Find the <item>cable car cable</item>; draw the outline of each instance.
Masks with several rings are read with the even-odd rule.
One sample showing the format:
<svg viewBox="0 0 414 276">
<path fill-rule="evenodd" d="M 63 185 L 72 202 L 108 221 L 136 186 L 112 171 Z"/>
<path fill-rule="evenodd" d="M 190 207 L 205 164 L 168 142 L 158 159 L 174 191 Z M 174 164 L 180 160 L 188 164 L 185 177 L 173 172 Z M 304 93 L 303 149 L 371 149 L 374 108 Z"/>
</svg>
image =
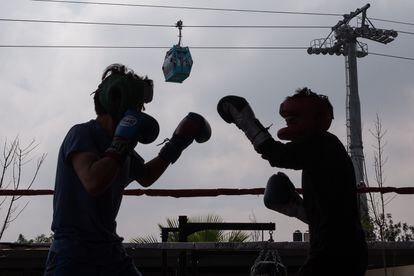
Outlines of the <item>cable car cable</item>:
<svg viewBox="0 0 414 276">
<path fill-rule="evenodd" d="M 336 13 L 328 13 L 306 12 L 280 11 L 270 10 L 241 9 L 225 8 L 200 7 L 188 6 L 176 6 L 160 5 L 140 4 L 122 3 L 96 2 L 82 1 L 60 0 L 31 0 L 37 2 L 49 2 L 60 3 L 79 4 L 100 5 L 117 6 L 136 7 L 159 8 L 173 9 L 192 10 L 222 11 L 231 12 L 261 13 L 280 14 L 286 14 L 309 15 L 334 16 L 341 16 L 344 14 Z"/>
<path fill-rule="evenodd" d="M 57 20 L 49 20 L 27 19 L 20 19 L 4 18 L 0 18 L 0 21 L 7 22 L 14 22 L 37 23 L 45 23 L 68 24 L 73 24 L 96 25 L 121 26 L 144 27 L 167 27 L 172 28 L 177 26 L 170 24 L 158 24 L 136 23 L 129 23 L 107 22 L 81 21 Z M 321 29 L 332 28 L 329 26 L 317 26 L 297 25 L 299 26 L 291 25 L 183 25 L 182 28 L 271 28 L 304 29 Z"/>
<path fill-rule="evenodd" d="M 168 49 L 171 47 L 163 46 L 117 46 L 95 45 L 33 45 L 16 44 L 14 45 L 0 45 L 0 48 L 57 48 L 78 49 Z"/>
<path fill-rule="evenodd" d="M 0 18 L 0 22 L 12 22 L 35 23 L 67 24 L 91 25 L 112 26 L 119 26 L 142 27 L 160 27 L 173 28 L 177 26 L 170 24 L 160 24 L 138 23 L 107 22 L 85 21 L 54 20 L 26 19 Z M 182 28 L 237 28 L 246 29 L 250 28 L 255 29 L 330 29 L 332 26 L 306 25 L 183 25 Z M 399 30 L 394 30 L 400 33 L 405 34 L 414 35 L 414 32 L 403 31 Z"/>
<path fill-rule="evenodd" d="M 138 23 L 131 23 L 109 22 L 82 21 L 55 20 L 25 19 L 0 18 L 0 22 L 12 22 L 35 23 L 41 23 L 64 24 L 94 25 L 111 26 L 119 26 L 142 27 L 160 27 L 173 28 L 177 26 L 171 24 L 160 24 Z M 332 26 L 304 25 L 183 25 L 182 28 L 224 28 L 240 28 L 265 29 L 330 29 Z M 414 32 L 403 31 L 399 30 L 395 30 L 396 32 L 404 34 L 414 35 Z"/>
<path fill-rule="evenodd" d="M 414 23 L 399 21 L 385 19 L 373 18 L 370 17 L 370 20 L 380 21 L 385 22 L 398 24 L 409 25 L 414 26 Z"/>
<path fill-rule="evenodd" d="M 266 10 L 244 9 L 222 8 L 203 7 L 187 6 L 176 6 L 160 5 L 140 4 L 120 3 L 98 2 L 79 1 L 63 0 L 30 0 L 36 2 L 48 2 L 59 3 L 78 4 L 101 5 L 117 6 L 136 7 L 157 8 L 191 10 L 196 10 L 219 11 L 232 12 L 255 13 L 283 14 L 300 15 L 304 15 L 327 16 L 343 16 L 343 13 L 332 13 L 310 12 L 302 12 L 286 11 Z M 384 19 L 376 18 L 370 18 L 371 20 L 380 21 L 399 24 L 410 25 L 414 25 L 414 23 L 401 21 Z"/>
<path fill-rule="evenodd" d="M 0 18 L 0 21 L 7 22 L 15 22 L 38 23 L 46 23 L 69 24 L 99 25 L 118 26 L 146 27 L 168 27 L 172 28 L 177 26 L 170 24 L 159 24 L 137 23 L 130 23 L 108 22 L 103 22 L 81 21 L 55 20 L 49 20 L 27 19 L 20 19 L 4 18 Z M 277 28 L 284 29 L 328 29 L 332 27 L 328 26 L 322 26 L 314 25 L 316 26 L 308 25 L 183 25 L 182 28 L 259 28 L 268 29 L 272 28 L 279 29 Z"/>
<path fill-rule="evenodd" d="M 68 24 L 75 24 L 94 25 L 98 25 L 119 26 L 123 26 L 144 27 L 175 27 L 175 25 L 171 24 L 156 24 L 134 23 L 127 23 L 107 22 L 103 22 L 81 21 L 77 21 L 55 20 L 48 20 L 26 19 L 18 19 L 4 18 L 0 18 L 0 21 L 5 22 L 16 22 L 37 23 L 47 23 Z"/>
<path fill-rule="evenodd" d="M 400 34 L 400 33 L 405 34 L 407 34 L 414 35 L 414 32 L 403 31 L 395 30 L 397 32 Z"/>
<path fill-rule="evenodd" d="M 0 48 L 46 48 L 81 49 L 171 49 L 167 46 L 117 46 L 95 45 L 22 45 L 24 44 L 16 45 L 7 45 L 1 44 Z M 309 47 L 292 46 L 190 46 L 191 49 L 206 50 L 305 50 Z M 414 60 L 414 58 L 401 56 L 378 53 L 373 52 L 369 52 L 369 55 L 374 55 L 393 58 L 409 60 Z"/>
<path fill-rule="evenodd" d="M 400 59 L 410 60 L 414 60 L 414 58 L 410 57 L 399 56 L 386 54 L 379 53 L 369 52 L 368 55 L 375 55 L 380 56 L 393 58 Z"/>
<path fill-rule="evenodd" d="M 261 28 L 266 29 L 275 28 L 279 28 L 284 29 L 282 28 L 291 29 L 329 29 L 332 27 L 330 26 L 321 26 L 313 25 L 315 26 L 309 25 L 310 26 L 304 25 L 183 25 L 183 28 Z"/>
<path fill-rule="evenodd" d="M 0 45 L 0 48 L 57 48 L 80 49 L 140 49 L 169 49 L 172 47 L 162 46 L 118 46 L 96 45 L 33 45 L 35 44 L 29 45 L 19 44 L 11 45 L 7 45 L 3 44 L 5 45 Z M 223 50 L 282 50 L 304 50 L 309 48 L 307 47 L 285 46 L 191 46 L 190 49 L 200 49 Z"/>
</svg>

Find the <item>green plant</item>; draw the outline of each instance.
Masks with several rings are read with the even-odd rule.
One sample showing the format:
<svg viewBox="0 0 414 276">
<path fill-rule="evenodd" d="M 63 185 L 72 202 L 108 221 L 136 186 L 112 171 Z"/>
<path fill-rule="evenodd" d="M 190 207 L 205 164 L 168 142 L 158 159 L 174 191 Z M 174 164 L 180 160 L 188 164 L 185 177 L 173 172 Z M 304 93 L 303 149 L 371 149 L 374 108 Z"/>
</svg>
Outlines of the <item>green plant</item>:
<svg viewBox="0 0 414 276">
<path fill-rule="evenodd" d="M 188 236 L 188 242 L 242 242 L 247 241 L 250 235 L 243 231 L 204 230 L 203 231 L 199 231 Z M 187 222 L 207 222 L 212 223 L 217 222 L 223 222 L 223 220 L 220 216 L 212 214 L 205 215 L 207 216 L 190 217 Z M 159 242 L 157 237 L 153 235 L 149 235 L 144 237 L 138 237 L 131 239 L 131 242 L 140 243 L 155 243 Z M 172 218 L 166 218 L 166 226 L 158 224 L 160 230 L 165 227 L 172 228 L 178 228 L 178 219 Z M 168 242 L 178 242 L 179 240 L 178 232 L 169 233 Z"/>
</svg>

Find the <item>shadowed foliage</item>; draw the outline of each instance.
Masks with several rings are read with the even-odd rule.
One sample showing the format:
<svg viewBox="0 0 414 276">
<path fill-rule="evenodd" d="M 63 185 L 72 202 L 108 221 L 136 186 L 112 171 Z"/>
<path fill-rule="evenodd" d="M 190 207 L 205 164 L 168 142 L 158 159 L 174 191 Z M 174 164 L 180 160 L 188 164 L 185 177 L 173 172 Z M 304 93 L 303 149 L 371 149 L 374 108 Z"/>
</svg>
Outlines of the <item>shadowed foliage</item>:
<svg viewBox="0 0 414 276">
<path fill-rule="evenodd" d="M 205 230 L 194 233 L 188 236 L 188 242 L 243 242 L 249 239 L 249 234 L 244 231 L 237 230 L 237 231 L 210 230 L 209 230 Z M 190 217 L 187 222 L 199 222 L 216 223 L 223 222 L 223 220 L 219 215 L 209 214 L 205 216 Z M 149 235 L 144 237 L 138 237 L 131 239 L 131 242 L 140 243 L 156 243 L 160 241 L 155 235 Z M 172 218 L 166 218 L 166 225 L 158 224 L 159 229 L 166 227 L 175 228 L 173 227 L 178 227 L 178 219 Z M 170 233 L 168 238 L 168 242 L 179 242 L 179 237 L 177 232 L 175 233 Z"/>
</svg>

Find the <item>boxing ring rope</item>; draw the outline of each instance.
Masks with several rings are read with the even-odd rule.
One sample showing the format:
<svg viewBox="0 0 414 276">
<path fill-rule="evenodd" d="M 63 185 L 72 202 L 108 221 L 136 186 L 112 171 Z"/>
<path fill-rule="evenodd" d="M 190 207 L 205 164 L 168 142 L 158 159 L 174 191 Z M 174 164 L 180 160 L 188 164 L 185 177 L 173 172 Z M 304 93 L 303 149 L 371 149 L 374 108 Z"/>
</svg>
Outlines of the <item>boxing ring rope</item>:
<svg viewBox="0 0 414 276">
<path fill-rule="evenodd" d="M 245 189 L 225 188 L 219 188 L 217 189 L 128 189 L 124 191 L 124 195 L 133 196 L 142 196 L 142 195 L 180 198 L 185 197 L 214 197 L 224 195 L 228 196 L 235 195 L 263 195 L 265 188 L 249 188 Z M 379 193 L 414 194 L 414 187 L 381 187 L 383 188 L 375 187 L 363 187 L 361 188 L 357 188 L 357 193 Z M 49 195 L 53 195 L 54 190 L 42 189 L 34 190 L 20 189 L 16 190 L 10 189 L 0 189 L 0 196 L 30 196 Z M 302 194 L 302 188 L 296 188 L 298 193 Z"/>
</svg>

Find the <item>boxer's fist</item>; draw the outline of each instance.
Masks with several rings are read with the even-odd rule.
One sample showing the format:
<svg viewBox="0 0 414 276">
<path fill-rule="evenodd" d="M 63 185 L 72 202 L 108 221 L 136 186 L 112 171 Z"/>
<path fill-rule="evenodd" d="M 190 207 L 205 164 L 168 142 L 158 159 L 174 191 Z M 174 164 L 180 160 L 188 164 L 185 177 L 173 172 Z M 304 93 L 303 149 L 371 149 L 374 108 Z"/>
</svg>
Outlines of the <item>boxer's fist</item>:
<svg viewBox="0 0 414 276">
<path fill-rule="evenodd" d="M 191 111 L 179 124 L 175 130 L 173 136 L 195 140 L 199 143 L 203 143 L 209 140 L 211 136 L 211 128 L 209 124 L 205 118 L 198 114 Z"/>
<path fill-rule="evenodd" d="M 139 111 L 132 110 L 128 110 L 118 124 L 116 128 L 112 142 L 108 149 L 106 150 L 105 155 L 112 157 L 123 163 L 126 157 L 126 155 L 134 149 L 138 142 L 145 144 L 153 142 L 157 137 L 159 133 L 159 126 L 157 121 L 149 115 Z"/>
<path fill-rule="evenodd" d="M 293 184 L 287 176 L 283 172 L 278 172 L 278 174 L 272 175 L 269 179 L 265 190 L 264 199 L 264 203 L 267 208 L 273 210 L 291 217 L 295 217 L 306 223 L 307 221 L 303 205 L 303 200 L 297 192 Z"/>
<path fill-rule="evenodd" d="M 171 139 L 164 145 L 159 154 L 161 158 L 171 163 L 175 163 L 181 154 L 183 150 L 187 148 L 195 139 L 199 143 L 203 143 L 209 140 L 211 136 L 211 128 L 208 122 L 205 118 L 200 115 L 196 113 L 190 112 L 179 124 L 175 130 L 173 134 Z"/>
<path fill-rule="evenodd" d="M 217 110 L 220 116 L 228 123 L 234 123 L 238 128 L 242 130 L 253 145 L 256 149 L 259 146 L 265 141 L 271 137 L 268 131 L 260 122 L 256 117 L 248 102 L 244 98 L 237 96 L 230 95 L 222 98 L 218 103 Z"/>
</svg>

